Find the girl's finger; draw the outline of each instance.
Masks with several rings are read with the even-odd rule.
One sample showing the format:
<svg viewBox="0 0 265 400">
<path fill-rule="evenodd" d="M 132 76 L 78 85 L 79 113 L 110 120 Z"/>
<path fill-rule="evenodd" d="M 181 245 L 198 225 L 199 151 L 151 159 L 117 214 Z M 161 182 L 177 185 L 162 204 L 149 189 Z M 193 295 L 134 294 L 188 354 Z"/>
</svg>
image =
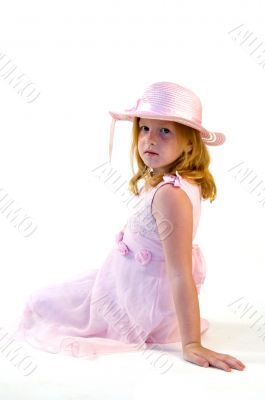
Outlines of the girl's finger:
<svg viewBox="0 0 265 400">
<path fill-rule="evenodd" d="M 227 363 L 232 367 L 236 368 L 237 369 L 244 369 L 245 367 L 245 365 L 239 360 L 234 357 L 224 354 L 223 354 L 219 357 L 218 358 Z"/>
<path fill-rule="evenodd" d="M 234 359 L 230 359 L 226 360 L 227 364 L 228 362 L 230 366 L 236 369 L 237 369 L 241 370 L 245 368 L 245 366 L 240 360 Z"/>
<path fill-rule="evenodd" d="M 186 360 L 193 363 L 203 367 L 209 367 L 209 362 L 205 358 L 198 356 L 194 354 L 190 354 Z"/>
<path fill-rule="evenodd" d="M 228 372 L 231 372 L 231 369 L 229 365 L 228 365 L 223 361 L 217 358 L 213 357 L 209 357 L 208 360 L 209 363 L 213 366 L 224 370 Z"/>
</svg>

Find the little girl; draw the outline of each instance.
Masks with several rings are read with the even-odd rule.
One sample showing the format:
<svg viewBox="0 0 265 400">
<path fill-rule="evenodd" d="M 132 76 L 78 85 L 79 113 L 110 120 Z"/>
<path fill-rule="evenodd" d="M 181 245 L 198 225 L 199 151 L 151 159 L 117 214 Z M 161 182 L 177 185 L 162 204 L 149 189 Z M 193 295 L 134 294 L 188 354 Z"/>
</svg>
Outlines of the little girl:
<svg viewBox="0 0 265 400">
<path fill-rule="evenodd" d="M 30 296 L 16 333 L 16 338 L 21 339 L 42 350 L 87 358 L 95 355 L 134 350 L 152 345 L 181 342 L 184 359 L 203 367 L 213 366 L 228 371 L 233 369 L 244 370 L 244 364 L 232 356 L 215 352 L 202 346 L 200 337 L 209 327 L 208 321 L 200 317 L 198 295 L 205 278 L 206 267 L 204 258 L 199 246 L 193 242 L 199 222 L 202 199 L 213 201 L 216 196 L 216 185 L 209 169 L 210 158 L 206 145 L 221 145 L 225 140 L 224 134 L 207 131 L 201 124 L 202 110 L 200 99 L 191 91 L 171 82 L 157 82 L 148 87 L 132 109 L 121 112 L 110 112 L 112 119 L 109 148 L 111 157 L 116 119 L 133 121 L 131 152 L 132 177 L 129 182 L 129 189 L 138 203 L 131 212 L 125 226 L 116 236 L 116 242 L 100 269 L 95 269 L 69 282 L 40 289 Z M 138 166 L 135 173 L 133 164 L 134 160 Z"/>
</svg>

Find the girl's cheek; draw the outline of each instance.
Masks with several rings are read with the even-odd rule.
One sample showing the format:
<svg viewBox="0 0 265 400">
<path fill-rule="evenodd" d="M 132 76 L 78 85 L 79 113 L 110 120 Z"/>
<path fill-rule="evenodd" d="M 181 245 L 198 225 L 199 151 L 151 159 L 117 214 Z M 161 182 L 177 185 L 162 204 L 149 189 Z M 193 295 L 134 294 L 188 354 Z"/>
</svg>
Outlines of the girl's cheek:
<svg viewBox="0 0 265 400">
<path fill-rule="evenodd" d="M 166 135 L 161 134 L 159 137 L 160 139 L 166 141 L 172 139 L 172 135 L 170 133 Z"/>
</svg>

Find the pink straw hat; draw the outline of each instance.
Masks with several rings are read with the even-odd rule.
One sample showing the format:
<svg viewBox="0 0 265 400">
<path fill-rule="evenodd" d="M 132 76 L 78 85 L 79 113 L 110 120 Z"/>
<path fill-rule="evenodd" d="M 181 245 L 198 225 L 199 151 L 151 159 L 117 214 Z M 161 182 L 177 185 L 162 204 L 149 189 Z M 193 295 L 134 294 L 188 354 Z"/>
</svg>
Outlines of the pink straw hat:
<svg viewBox="0 0 265 400">
<path fill-rule="evenodd" d="M 150 119 L 157 119 L 161 120 L 174 121 L 194 128 L 200 132 L 203 142 L 208 145 L 215 146 L 223 144 L 225 140 L 225 135 L 221 133 L 213 132 L 206 129 L 201 125 L 202 119 L 202 107 L 201 102 L 197 95 L 190 90 L 175 83 L 167 82 L 158 82 L 151 85 L 146 89 L 141 97 L 133 108 L 125 110 L 122 112 L 116 112 L 110 111 L 112 118 L 112 122 L 110 131 L 109 148 L 109 156 L 111 161 L 115 124 L 116 120 L 133 121 L 133 117 L 138 117 Z"/>
</svg>

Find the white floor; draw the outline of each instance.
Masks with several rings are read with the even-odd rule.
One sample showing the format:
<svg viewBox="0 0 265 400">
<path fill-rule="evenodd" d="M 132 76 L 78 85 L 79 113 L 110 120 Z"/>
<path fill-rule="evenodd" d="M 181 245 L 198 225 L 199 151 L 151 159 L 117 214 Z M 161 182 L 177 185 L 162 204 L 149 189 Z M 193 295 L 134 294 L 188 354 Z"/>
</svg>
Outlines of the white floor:
<svg viewBox="0 0 265 400">
<path fill-rule="evenodd" d="M 226 320 L 217 321 L 210 317 L 211 326 L 208 331 L 203 337 L 203 344 L 215 350 L 236 356 L 246 364 L 246 369 L 242 371 L 233 370 L 229 373 L 215 368 L 201 368 L 182 359 L 179 347 L 165 346 L 161 351 L 155 350 L 150 350 L 144 354 L 136 352 L 102 356 L 93 360 L 83 360 L 68 356 L 55 355 L 34 349 L 27 344 L 23 345 L 24 352 L 29 355 L 37 367 L 30 375 L 17 368 L 7 357 L 0 353 L 0 399 L 7 400 L 81 400 L 85 399 L 94 400 L 113 399 L 117 400 L 176 399 L 182 394 L 186 400 L 191 398 L 218 399 L 264 400 L 265 396 L 265 344 L 249 326 L 235 321 L 235 316 L 226 314 Z"/>
</svg>

